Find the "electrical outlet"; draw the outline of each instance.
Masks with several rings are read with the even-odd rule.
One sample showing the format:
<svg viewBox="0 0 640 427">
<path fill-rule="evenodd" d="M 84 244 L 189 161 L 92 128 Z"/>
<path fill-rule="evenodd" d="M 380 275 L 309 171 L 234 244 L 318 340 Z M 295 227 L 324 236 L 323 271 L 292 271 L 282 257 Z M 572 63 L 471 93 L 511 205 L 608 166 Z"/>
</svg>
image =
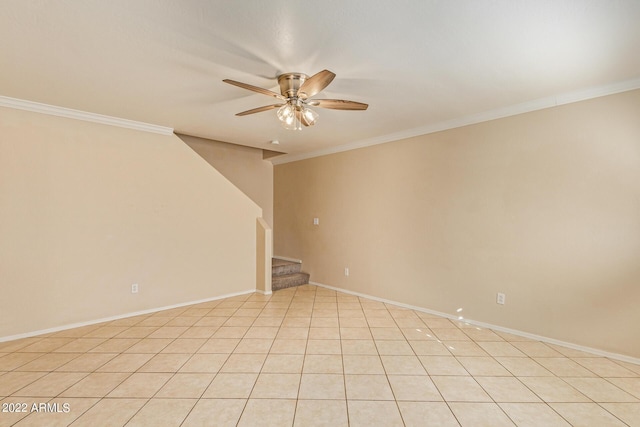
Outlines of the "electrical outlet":
<svg viewBox="0 0 640 427">
<path fill-rule="evenodd" d="M 344 274 L 345 276 L 349 276 L 349 269 L 350 268 L 346 267 L 344 269 Z"/>
<path fill-rule="evenodd" d="M 496 303 L 502 305 L 504 305 L 506 300 L 506 297 L 504 293 L 497 293 Z"/>
<path fill-rule="evenodd" d="M 313 225 L 319 225 L 319 218 L 313 218 Z"/>
<path fill-rule="evenodd" d="M 133 294 L 138 293 L 138 284 L 132 284 L 131 287 L 131 293 Z"/>
</svg>

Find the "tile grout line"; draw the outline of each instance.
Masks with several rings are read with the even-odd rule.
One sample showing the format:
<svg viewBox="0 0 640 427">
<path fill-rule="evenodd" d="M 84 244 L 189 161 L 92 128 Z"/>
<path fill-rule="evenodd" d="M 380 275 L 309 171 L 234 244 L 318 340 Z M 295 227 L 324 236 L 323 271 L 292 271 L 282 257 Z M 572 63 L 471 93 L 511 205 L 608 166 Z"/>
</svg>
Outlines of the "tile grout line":
<svg viewBox="0 0 640 427">
<path fill-rule="evenodd" d="M 180 423 L 180 427 L 185 423 L 194 409 L 202 399 L 207 390 L 209 389 L 220 372 L 219 369 L 213 376 L 209 382 L 206 387 L 204 387 L 200 395 L 196 400 L 195 404 L 189 410 Z M 198 349 L 193 352 L 193 356 L 194 355 L 198 354 L 199 350 L 205 345 L 208 340 L 212 338 L 215 333 L 215 331 Z M 178 369 L 174 375 L 174 377 L 179 373 L 180 369 L 188 362 L 189 358 Z M 221 370 L 228 359 L 228 356 L 220 367 Z M 207 314 L 214 310 L 219 303 L 218 302 Z M 216 331 L 220 329 L 226 322 L 226 320 L 223 324 L 217 327 Z M 234 351 L 241 341 L 241 338 L 238 343 L 234 348 Z M 235 314 L 239 308 L 234 311 Z M 255 323 L 255 318 L 254 320 L 251 324 Z M 229 318 L 233 317 L 233 313 Z M 233 354 L 233 351 L 228 355 Z M 162 388 L 157 391 L 159 392 Z M 206 315 L 202 317 L 207 317 Z"/>
<path fill-rule="evenodd" d="M 493 375 L 483 374 L 483 372 L 490 372 L 488 371 L 478 371 L 479 373 L 472 376 L 470 368 L 464 365 L 462 361 L 469 361 L 469 363 L 475 363 L 475 359 L 485 358 L 489 361 L 496 364 L 505 370 L 505 378 L 515 378 L 518 382 L 518 383 L 535 396 L 543 403 L 548 410 L 560 419 L 566 420 L 568 419 L 555 410 L 551 405 L 552 404 L 565 402 L 571 404 L 576 403 L 575 400 L 569 399 L 568 400 L 558 399 L 561 402 L 548 402 L 541 398 L 539 394 L 535 392 L 533 388 L 523 381 L 530 377 L 538 377 L 542 379 L 551 378 L 558 380 L 568 388 L 586 399 L 585 403 L 591 405 L 595 403 L 593 411 L 597 407 L 600 412 L 604 415 L 605 414 L 619 420 L 624 423 L 622 419 L 613 412 L 610 411 L 604 406 L 609 403 L 621 403 L 619 402 L 601 402 L 596 399 L 598 394 L 594 395 L 586 388 L 584 393 L 577 387 L 584 388 L 582 384 L 587 386 L 588 382 L 581 383 L 579 382 L 573 385 L 574 381 L 571 379 L 596 379 L 599 381 L 604 380 L 609 385 L 615 389 L 637 400 L 636 396 L 622 388 L 612 381 L 616 378 L 625 378 L 634 379 L 640 377 L 632 368 L 605 357 L 594 355 L 590 357 L 582 357 L 577 353 L 574 354 L 570 352 L 567 354 L 554 346 L 542 342 L 525 340 L 516 340 L 510 341 L 499 333 L 500 341 L 486 341 L 482 340 L 483 334 L 478 335 L 458 324 L 454 324 L 451 329 L 457 329 L 468 338 L 469 342 L 474 344 L 483 350 L 484 355 L 480 354 L 473 354 L 471 347 L 464 347 L 461 352 L 454 352 L 450 350 L 448 343 L 453 343 L 453 341 L 442 341 L 439 339 L 434 340 L 445 346 L 446 352 L 449 355 L 441 357 L 447 357 L 461 365 L 465 373 L 464 377 L 469 377 L 473 378 L 476 385 L 488 395 L 493 405 L 497 405 L 502 413 L 509 419 L 513 420 L 503 407 L 503 404 L 512 403 L 519 403 L 517 402 L 508 402 L 510 400 L 497 402 L 495 398 L 489 393 L 487 389 L 480 384 L 481 377 L 501 377 L 504 375 Z M 126 339 L 137 340 L 130 345 L 131 346 L 125 348 L 126 342 L 123 345 L 122 349 L 118 352 L 103 351 L 95 352 L 93 350 L 107 344 L 114 339 L 119 339 L 118 337 L 125 332 L 136 325 L 142 324 L 146 320 L 150 320 L 155 315 L 162 317 L 162 313 L 154 313 L 153 315 L 142 317 L 136 322 L 131 325 L 116 325 L 119 326 L 125 326 L 128 328 L 121 332 L 108 337 L 100 336 L 109 331 L 110 330 L 99 331 L 100 327 L 111 326 L 117 326 L 115 325 L 111 325 L 111 322 L 105 323 L 101 325 L 96 325 L 93 329 L 84 329 L 84 335 L 79 335 L 75 336 L 74 332 L 69 332 L 70 338 L 69 336 L 70 341 L 58 347 L 55 347 L 55 341 L 44 341 L 48 338 L 57 338 L 50 334 L 36 340 L 31 339 L 23 345 L 16 346 L 12 352 L 0 354 L 0 361 L 8 355 L 17 354 L 25 354 L 24 359 L 18 357 L 14 358 L 16 366 L 13 366 L 11 370 L 0 373 L 0 377 L 4 376 L 10 373 L 23 373 L 44 374 L 33 380 L 26 383 L 21 383 L 18 389 L 10 394 L 12 395 L 44 378 L 53 373 L 84 373 L 86 374 L 71 384 L 65 385 L 64 389 L 60 390 L 57 388 L 54 390 L 59 390 L 55 397 L 47 396 L 41 399 L 50 402 L 56 399 L 60 398 L 60 396 L 86 379 L 93 373 L 97 373 L 97 371 L 112 362 L 118 355 L 133 354 L 148 354 L 146 353 L 127 352 L 133 347 L 146 339 L 152 340 L 157 339 L 165 339 L 163 338 L 147 338 L 161 328 L 169 326 L 173 327 L 175 326 L 179 327 L 183 326 L 186 328 L 178 335 L 172 338 L 160 349 L 153 352 L 147 361 L 136 367 L 134 371 L 126 372 L 128 375 L 122 379 L 119 380 L 118 384 L 114 385 L 111 391 L 104 393 L 104 396 L 96 398 L 96 401 L 82 412 L 75 417 L 74 422 L 83 417 L 87 412 L 92 410 L 98 404 L 103 401 L 111 399 L 120 399 L 117 397 L 106 397 L 112 392 L 119 387 L 129 378 L 136 373 L 142 373 L 142 369 L 150 363 L 152 362 L 155 357 L 161 354 L 175 354 L 173 353 L 163 353 L 168 347 L 174 345 L 179 339 L 197 339 L 201 337 L 194 338 L 196 332 L 200 333 L 205 331 L 193 331 L 194 336 L 190 337 L 182 337 L 199 322 L 185 324 L 189 322 L 186 318 L 191 316 L 184 316 L 180 313 L 172 313 L 169 320 L 165 322 L 162 326 L 155 327 L 153 331 L 148 333 L 144 338 L 128 338 Z M 294 294 L 287 298 L 287 310 L 283 313 L 273 312 L 271 314 L 280 319 L 279 326 L 277 327 L 277 331 L 271 342 L 262 362 L 257 378 L 261 375 L 275 342 L 277 337 L 285 327 L 285 322 L 287 312 L 294 307 L 297 303 L 301 303 L 303 307 L 308 307 L 309 300 L 311 303 L 311 312 L 308 326 L 306 327 L 307 331 L 302 362 L 302 367 L 300 371 L 300 380 L 298 381 L 296 399 L 295 398 L 296 404 L 293 410 L 293 421 L 294 423 L 298 414 L 297 410 L 300 397 L 302 378 L 303 373 L 306 362 L 307 351 L 309 350 L 309 344 L 311 337 L 311 330 L 314 318 L 323 319 L 325 315 L 332 315 L 326 319 L 333 317 L 336 319 L 338 332 L 338 342 L 340 346 L 341 359 L 342 363 L 343 386 L 345 394 L 345 403 L 347 411 L 347 423 L 349 423 L 349 412 L 347 394 L 346 376 L 344 346 L 347 336 L 343 336 L 343 329 L 353 335 L 352 339 L 356 341 L 365 339 L 360 333 L 360 331 L 349 331 L 345 328 L 355 328 L 359 327 L 358 322 L 350 320 L 347 322 L 348 319 L 356 313 L 347 311 L 343 312 L 340 310 L 341 302 L 340 293 L 335 291 L 331 294 L 331 298 L 325 298 L 323 294 L 323 300 L 319 300 L 319 296 L 317 292 L 302 292 L 302 289 L 296 289 Z M 404 415 L 400 407 L 401 401 L 396 400 L 396 393 L 391 384 L 391 376 L 396 375 L 396 374 L 390 374 L 387 367 L 383 362 L 383 355 L 381 351 L 390 357 L 389 361 L 393 361 L 391 356 L 401 356 L 406 354 L 418 359 L 423 368 L 426 372 L 425 378 L 433 379 L 433 377 L 429 371 L 418 353 L 417 347 L 412 344 L 412 342 L 420 340 L 418 335 L 418 340 L 413 340 L 409 339 L 414 335 L 408 335 L 413 327 L 414 326 L 406 326 L 412 324 L 411 320 L 404 320 L 405 316 L 400 313 L 396 313 L 390 309 L 388 305 L 384 305 L 384 308 L 387 314 L 393 322 L 394 329 L 399 330 L 401 334 L 396 338 L 384 331 L 376 331 L 384 334 L 378 340 L 374 336 L 374 330 L 369 319 L 373 319 L 373 317 L 368 316 L 366 307 L 362 298 L 358 298 L 354 301 L 358 302 L 359 311 L 361 311 L 363 317 L 355 316 L 352 318 L 363 318 L 375 349 L 377 358 L 383 369 L 387 385 L 390 389 L 401 419 L 404 423 Z M 212 330 L 208 338 L 204 338 L 200 345 L 196 346 L 188 353 L 176 353 L 179 354 L 190 354 L 190 356 L 184 361 L 178 367 L 171 371 L 167 378 L 153 394 L 150 398 L 146 398 L 143 405 L 129 417 L 129 421 L 134 417 L 150 402 L 157 397 L 160 392 L 172 379 L 177 377 L 177 375 L 187 361 L 192 359 L 201 350 L 208 340 L 212 339 L 216 332 L 226 325 L 245 304 L 259 302 L 263 303 L 259 311 L 245 315 L 253 320 L 246 328 L 238 340 L 238 341 L 228 353 L 227 351 L 225 360 L 209 382 L 208 385 L 203 388 L 204 392 L 200 393 L 200 397 L 194 399 L 196 403 L 193 405 L 183 418 L 182 423 L 186 422 L 186 421 L 189 416 L 195 409 L 199 401 L 201 401 L 206 391 L 212 384 L 215 379 L 220 373 L 220 371 L 227 362 L 232 354 L 236 354 L 235 352 L 243 341 L 249 333 L 254 327 L 265 326 L 265 328 L 270 321 L 265 321 L 265 323 L 257 325 L 258 321 L 269 307 L 270 298 L 255 298 L 254 294 L 249 295 L 240 300 L 232 300 L 236 305 L 230 314 L 225 314 L 223 323 L 215 326 Z M 65 359 L 64 354 L 77 353 L 70 359 L 66 360 L 61 364 L 53 369 L 46 371 L 21 371 L 22 368 L 25 367 L 31 363 L 40 360 L 44 363 L 47 355 L 60 355 L 60 360 Z M 65 347 L 67 344 L 71 344 L 77 341 L 85 338 L 89 338 L 98 340 L 103 338 L 104 340 L 90 348 L 83 349 L 82 351 L 75 351 L 67 352 L 58 350 Z M 114 354 L 115 356 L 95 366 L 86 369 L 92 371 L 90 372 L 83 371 L 82 365 L 84 362 L 80 361 L 81 357 L 92 355 L 102 355 L 104 354 Z M 534 375 L 522 375 L 521 368 L 522 369 L 528 369 L 526 364 L 524 365 L 516 364 L 517 359 L 525 360 L 533 364 L 548 373 L 548 375 L 537 373 L 533 371 Z M 493 342 L 497 343 L 500 342 L 507 344 L 512 348 L 523 355 L 518 357 L 506 353 L 500 355 L 503 350 L 501 347 L 485 346 L 480 345 L 484 342 L 490 343 Z M 49 350 L 44 352 L 32 359 L 31 360 L 29 355 L 39 353 L 41 352 L 25 351 L 27 352 L 21 351 L 36 343 L 41 343 L 40 347 L 34 345 L 33 349 L 52 347 Z M 324 311 L 316 313 L 322 317 L 318 317 L 314 316 L 314 311 L 316 308 L 316 304 L 320 304 L 329 303 L 334 304 L 331 300 L 332 298 L 335 302 L 335 310 L 331 309 L 331 311 L 335 311 L 337 315 L 323 312 L 331 305 L 318 305 L 317 310 Z M 451 415 L 454 419 L 459 420 L 456 415 L 451 409 L 448 402 L 444 399 L 440 390 L 434 383 L 435 388 L 442 399 L 442 402 L 446 404 Z M 238 422 L 245 412 L 248 402 L 257 383 L 257 379 L 246 400 L 238 419 Z M 410 347 L 408 353 L 405 348 L 399 347 L 394 349 L 392 343 L 386 344 L 389 341 L 400 341 Z M 424 346 L 420 352 L 426 353 L 425 358 L 430 354 L 430 349 L 437 350 L 435 347 Z M 346 300 L 342 303 L 345 305 L 343 310 L 351 310 L 355 307 L 346 304 L 351 304 L 354 302 L 350 300 Z M 318 339 L 325 340 L 330 336 L 325 334 L 331 331 L 315 331 L 322 334 L 318 336 Z M 564 369 L 564 365 L 569 369 L 575 369 L 574 373 L 577 376 L 567 376 L 567 373 L 573 373 L 569 370 L 561 371 L 560 368 Z M 427 320 L 418 315 L 419 321 L 428 326 Z M 204 315 L 196 317 L 203 319 L 214 309 L 212 308 Z M 317 327 L 328 327 L 329 323 L 319 323 Z M 618 372 L 612 364 L 610 367 L 611 368 L 608 372 L 609 367 L 606 363 L 613 364 L 621 369 Z M 404 375 L 405 370 L 399 370 L 397 375 Z M 72 365 L 68 368 L 73 370 L 65 370 L 64 366 L 70 365 Z M 439 375 L 442 376 L 448 376 L 457 377 L 461 375 Z M 622 411 L 614 408 L 617 413 L 624 414 Z M 297 312 L 296 315 L 300 316 L 304 314 L 303 312 Z M 107 346 L 103 349 L 108 350 L 116 347 L 109 347 Z M 478 370 L 472 365 L 467 365 L 472 367 L 474 372 Z M 579 375 L 580 373 L 589 374 L 586 377 Z M 297 302 L 295 297 L 296 293 L 300 298 Z M 620 399 L 616 398 L 616 400 L 624 400 L 624 394 Z M 566 365 L 559 364 L 561 359 Z M 285 399 L 285 397 L 278 397 L 274 399 Z M 182 313 L 183 313 L 191 308 L 185 308 Z M 377 344 L 382 344 L 385 343 L 385 346 L 381 347 Z M 390 327 L 388 326 L 378 326 L 379 328 Z M 233 327 L 233 324 L 229 323 L 227 326 Z M 141 351 L 145 351 L 144 347 L 140 347 Z M 540 353 L 539 350 L 545 349 L 544 352 Z M 74 361 L 80 364 L 76 365 L 73 365 Z M 553 371 L 552 371 L 545 366 L 550 366 Z M 509 362 L 509 359 L 513 359 L 513 363 Z M 551 359 L 558 359 L 557 363 Z M 514 375 L 518 371 L 521 375 Z M 182 397 L 175 396 L 176 400 Z M 198 305 L 196 304 L 191 307 L 194 308 Z M 185 319 L 179 320 L 177 319 L 184 317 Z M 416 399 L 416 402 L 420 402 L 420 399 Z M 78 341 L 77 346 L 82 343 Z M 173 321 L 176 325 L 171 325 Z M 179 324 L 184 321 L 184 325 Z M 25 364 L 24 360 L 29 360 Z M 35 363 L 33 367 L 38 367 Z M 478 366 L 482 369 L 482 364 Z M 625 371 L 629 373 L 625 376 Z M 630 404 L 638 403 L 634 401 Z M 552 354 L 555 351 L 557 355 Z M 79 366 L 78 368 L 74 368 L 74 366 Z M 120 374 L 124 374 L 125 372 L 120 372 Z M 298 325 L 290 326 L 291 327 L 295 327 Z M 150 349 L 155 346 L 151 345 Z M 222 302 L 226 302 L 225 300 L 221 300 Z M 268 316 L 264 316 L 265 320 Z M 428 342 L 432 340 L 424 340 Z M 4 359 L 9 361 L 12 359 Z M 545 363 L 549 360 L 549 364 Z M 524 366 L 524 368 L 518 367 L 520 366 Z M 592 394 L 595 398 L 591 398 Z M 412 402 L 414 400 L 406 400 Z M 246 317 L 244 316 L 236 316 L 239 317 Z M 511 368 L 506 367 L 511 365 Z M 353 399 L 356 400 L 363 400 L 361 399 Z M 151 320 L 150 324 L 154 322 Z M 449 335 L 452 337 L 456 335 Z M 359 347 L 364 349 L 366 347 Z M 609 374 L 607 373 L 613 373 L 613 375 Z M 540 349 L 536 348 L 537 345 Z M 258 336 L 253 338 L 259 338 Z M 262 355 L 264 353 L 258 353 Z M 490 329 L 485 330 L 490 331 Z M 389 365 L 393 367 L 394 365 Z"/>
</svg>

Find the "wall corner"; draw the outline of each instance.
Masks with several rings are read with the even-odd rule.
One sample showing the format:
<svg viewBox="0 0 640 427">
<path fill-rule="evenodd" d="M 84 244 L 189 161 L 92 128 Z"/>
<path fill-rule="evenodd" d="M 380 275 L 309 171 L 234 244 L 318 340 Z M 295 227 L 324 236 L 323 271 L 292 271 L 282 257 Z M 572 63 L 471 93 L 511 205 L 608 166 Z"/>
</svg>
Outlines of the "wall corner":
<svg viewBox="0 0 640 427">
<path fill-rule="evenodd" d="M 256 220 L 256 291 L 269 296 L 272 292 L 272 285 L 271 281 L 272 277 L 271 269 L 272 261 L 273 248 L 272 229 L 263 218 L 259 217 Z"/>
</svg>

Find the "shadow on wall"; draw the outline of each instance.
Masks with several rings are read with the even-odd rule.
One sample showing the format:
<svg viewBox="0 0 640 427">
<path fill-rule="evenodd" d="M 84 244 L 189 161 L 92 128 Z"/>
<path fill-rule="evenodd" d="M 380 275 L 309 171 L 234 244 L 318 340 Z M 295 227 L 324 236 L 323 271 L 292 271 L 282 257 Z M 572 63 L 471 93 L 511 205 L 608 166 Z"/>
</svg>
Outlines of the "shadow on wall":
<svg viewBox="0 0 640 427">
<path fill-rule="evenodd" d="M 273 165 L 268 159 L 281 153 L 217 141 L 210 140 L 192 136 L 177 134 L 179 138 L 208 163 L 212 166 L 263 209 L 263 217 L 269 226 L 273 228 Z"/>
</svg>

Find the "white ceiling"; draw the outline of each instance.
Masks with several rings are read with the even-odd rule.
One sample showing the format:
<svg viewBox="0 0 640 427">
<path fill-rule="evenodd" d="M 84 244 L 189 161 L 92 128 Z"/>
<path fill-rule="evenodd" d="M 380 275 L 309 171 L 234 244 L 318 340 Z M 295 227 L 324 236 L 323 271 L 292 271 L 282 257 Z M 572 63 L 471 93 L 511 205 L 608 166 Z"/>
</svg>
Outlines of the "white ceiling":
<svg viewBox="0 0 640 427">
<path fill-rule="evenodd" d="M 169 127 L 181 133 L 295 154 L 291 158 L 423 133 L 432 130 L 556 102 L 558 95 L 607 93 L 611 89 L 640 87 L 640 1 L 592 0 L 440 0 L 321 0 L 218 0 L 0 0 L 0 95 Z M 223 83 L 224 77 L 279 91 L 275 77 L 282 72 L 298 71 L 310 75 L 327 68 L 338 75 L 331 85 L 315 98 L 347 99 L 370 104 L 366 112 L 316 109 L 320 115 L 318 125 L 295 132 L 282 129 L 273 111 L 237 118 L 234 113 L 275 102 L 272 98 Z M 268 144 L 273 139 L 281 141 L 278 147 Z"/>
</svg>

